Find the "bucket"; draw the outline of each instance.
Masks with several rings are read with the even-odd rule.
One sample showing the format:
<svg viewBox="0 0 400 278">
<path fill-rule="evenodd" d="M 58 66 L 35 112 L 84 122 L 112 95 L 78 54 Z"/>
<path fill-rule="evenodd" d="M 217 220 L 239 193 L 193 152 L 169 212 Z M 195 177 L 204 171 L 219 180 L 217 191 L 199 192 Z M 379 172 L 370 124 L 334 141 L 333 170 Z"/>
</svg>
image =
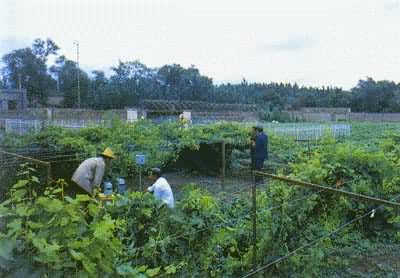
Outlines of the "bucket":
<svg viewBox="0 0 400 278">
<path fill-rule="evenodd" d="M 104 194 L 107 195 L 112 195 L 113 191 L 112 183 L 110 182 L 104 182 Z"/>
<path fill-rule="evenodd" d="M 125 180 L 123 178 L 119 178 L 118 181 L 118 193 L 120 194 L 124 194 L 126 191 L 126 187 Z"/>
</svg>

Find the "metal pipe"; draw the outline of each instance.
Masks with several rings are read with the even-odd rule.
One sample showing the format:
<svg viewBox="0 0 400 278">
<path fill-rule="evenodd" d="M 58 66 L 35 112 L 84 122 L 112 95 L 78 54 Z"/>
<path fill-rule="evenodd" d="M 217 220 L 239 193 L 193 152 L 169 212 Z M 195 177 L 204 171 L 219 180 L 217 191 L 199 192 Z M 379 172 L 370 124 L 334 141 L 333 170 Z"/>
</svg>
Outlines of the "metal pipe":
<svg viewBox="0 0 400 278">
<path fill-rule="evenodd" d="M 0 153 L 1 153 L 16 157 L 33 162 L 37 164 L 47 165 L 46 166 L 50 164 L 47 162 L 36 159 L 29 157 L 24 156 L 13 153 L 8 152 L 1 150 L 0 149 Z"/>
</svg>

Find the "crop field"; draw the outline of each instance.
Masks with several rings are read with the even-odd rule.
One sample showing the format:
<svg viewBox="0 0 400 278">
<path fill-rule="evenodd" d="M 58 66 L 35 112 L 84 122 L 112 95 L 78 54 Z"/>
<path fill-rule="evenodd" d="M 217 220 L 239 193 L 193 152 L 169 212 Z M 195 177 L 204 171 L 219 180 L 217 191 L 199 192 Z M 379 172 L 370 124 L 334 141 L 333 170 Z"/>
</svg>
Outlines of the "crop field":
<svg viewBox="0 0 400 278">
<path fill-rule="evenodd" d="M 249 125 L 226 122 L 185 127 L 173 122 L 155 124 L 147 120 L 125 123 L 115 120 L 107 127 L 102 126 L 73 129 L 50 126 L 38 132 L 0 137 L 0 277 L 400 277 L 400 123 L 348 123 L 327 129 L 316 125 L 281 125 L 282 130 L 273 125 L 264 125 L 269 140 L 268 158 L 262 171 L 282 178 L 324 186 L 341 192 L 393 202 L 391 206 L 324 189 L 300 186 L 271 177 L 265 177 L 262 183 L 255 184 L 250 171 L 249 136 Z M 109 146 L 117 155 L 104 177 L 115 185 L 117 178 L 122 177 L 127 181 L 128 192 L 122 195 L 116 194 L 113 202 L 105 203 L 80 191 L 70 180 L 73 172 L 82 160 L 97 155 Z M 150 183 L 146 178 L 147 169 L 160 166 L 171 185 L 176 199 L 176 207 L 171 209 L 164 206 L 145 190 Z M 143 167 L 135 163 L 135 156 L 142 153 L 147 158 Z M 299 138 L 296 130 L 307 130 L 312 138 Z M 321 130 L 316 139 L 315 130 Z"/>
</svg>

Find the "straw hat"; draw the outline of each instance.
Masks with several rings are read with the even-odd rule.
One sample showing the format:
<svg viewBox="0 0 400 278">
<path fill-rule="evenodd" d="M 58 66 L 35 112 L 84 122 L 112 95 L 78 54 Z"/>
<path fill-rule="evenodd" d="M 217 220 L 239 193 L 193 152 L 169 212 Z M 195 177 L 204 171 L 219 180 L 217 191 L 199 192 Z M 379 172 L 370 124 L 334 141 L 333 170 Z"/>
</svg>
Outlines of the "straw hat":
<svg viewBox="0 0 400 278">
<path fill-rule="evenodd" d="M 101 153 L 102 156 L 113 159 L 115 158 L 114 154 L 111 149 L 107 147 L 103 152 L 104 153 Z"/>
</svg>

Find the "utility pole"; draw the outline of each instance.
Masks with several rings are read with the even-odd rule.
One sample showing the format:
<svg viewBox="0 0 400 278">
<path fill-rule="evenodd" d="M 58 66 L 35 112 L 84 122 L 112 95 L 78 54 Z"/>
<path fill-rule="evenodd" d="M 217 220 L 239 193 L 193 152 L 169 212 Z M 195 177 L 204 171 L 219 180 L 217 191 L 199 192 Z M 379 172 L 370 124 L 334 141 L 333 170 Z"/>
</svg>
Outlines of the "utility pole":
<svg viewBox="0 0 400 278">
<path fill-rule="evenodd" d="M 21 73 L 18 73 L 18 85 L 20 91 L 22 89 L 21 78 Z"/>
<path fill-rule="evenodd" d="M 77 54 L 76 52 L 77 56 L 77 89 L 78 105 L 78 109 L 82 108 L 81 107 L 80 90 L 80 78 L 79 61 L 79 41 L 75 41 L 74 44 L 76 45 L 77 49 L 76 48 Z"/>
</svg>

